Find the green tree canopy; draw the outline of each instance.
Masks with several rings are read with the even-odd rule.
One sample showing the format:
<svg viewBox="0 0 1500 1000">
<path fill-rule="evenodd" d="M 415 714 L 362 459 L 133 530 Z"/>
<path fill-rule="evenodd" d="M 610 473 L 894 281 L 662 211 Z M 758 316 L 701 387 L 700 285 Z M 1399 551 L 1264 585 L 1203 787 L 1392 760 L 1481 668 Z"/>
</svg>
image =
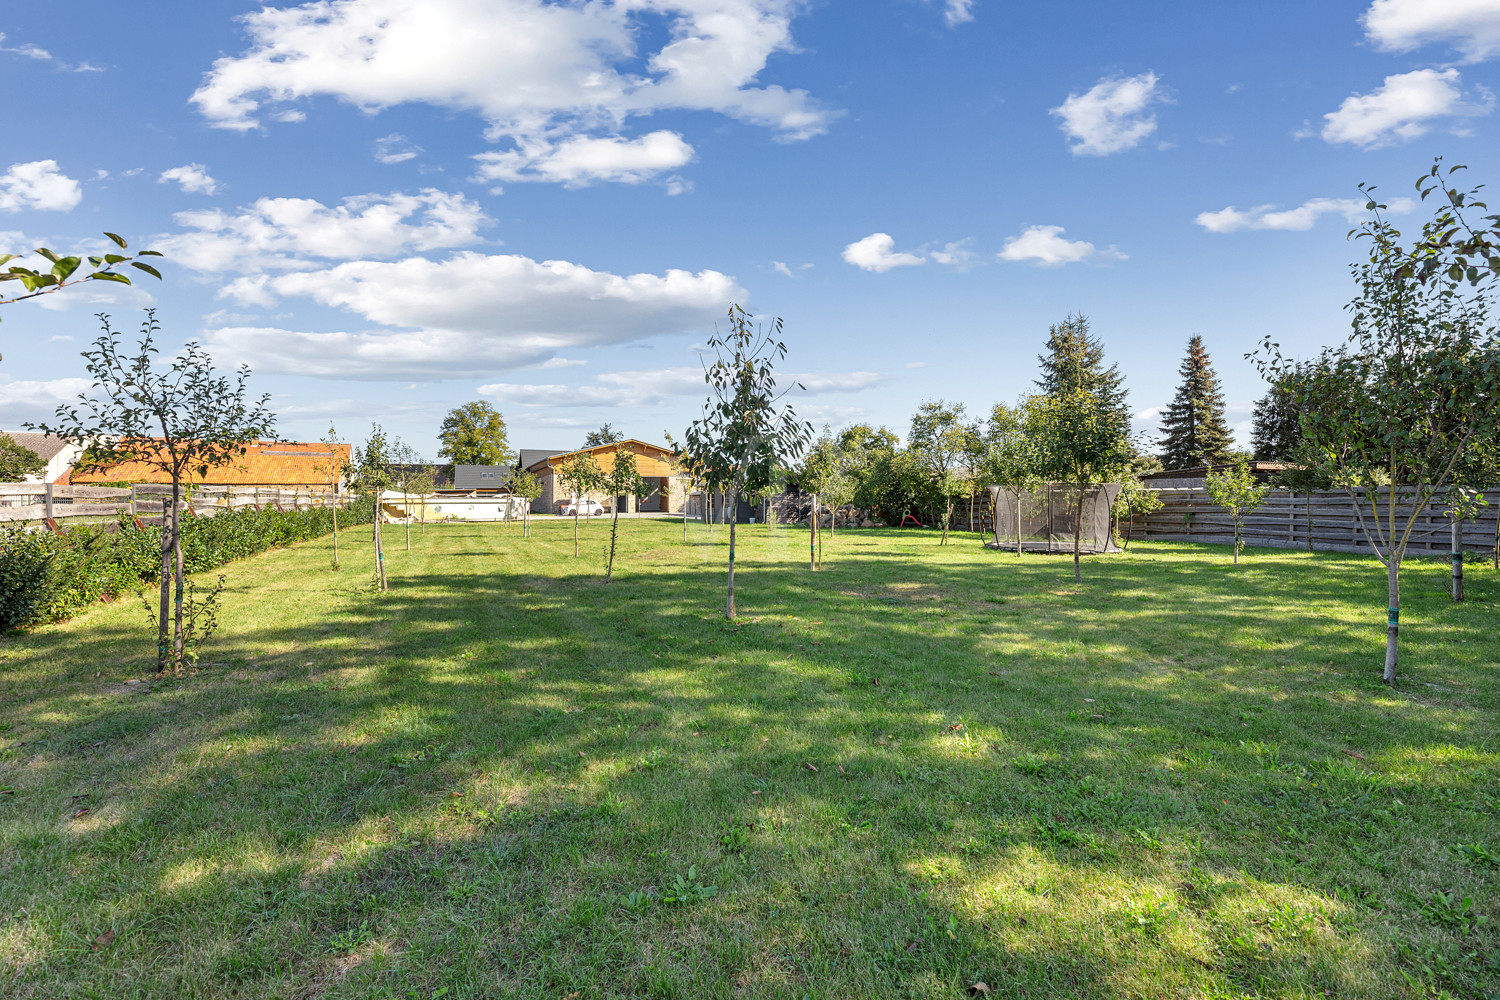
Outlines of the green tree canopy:
<svg viewBox="0 0 1500 1000">
<path fill-rule="evenodd" d="M 506 463 L 510 456 L 504 419 L 492 405 L 485 401 L 473 401 L 452 409 L 443 421 L 439 433 L 440 449 L 438 455 L 457 465 L 499 466 Z"/>
<path fill-rule="evenodd" d="M 1045 352 L 1039 356 L 1041 375 L 1036 384 L 1042 395 L 1061 398 L 1077 391 L 1087 392 L 1096 399 L 1100 413 L 1109 414 L 1122 436 L 1128 435 L 1130 417 L 1124 381 L 1116 363 L 1106 366 L 1104 349 L 1101 340 L 1092 334 L 1089 320 L 1081 314 L 1074 314 L 1051 326 Z"/>
<path fill-rule="evenodd" d="M 1163 434 L 1161 460 L 1167 470 L 1219 464 L 1227 460 L 1232 440 L 1225 418 L 1225 407 L 1221 386 L 1199 334 L 1189 339 L 1187 355 L 1179 369 L 1182 379 L 1174 399 L 1167 409 L 1162 420 Z"/>
<path fill-rule="evenodd" d="M 916 461 L 926 468 L 944 505 L 944 518 L 942 526 L 942 544 L 946 543 L 954 496 L 967 491 L 971 475 L 969 466 L 978 432 L 975 427 L 965 422 L 966 412 L 963 403 L 950 404 L 943 400 L 922 402 L 913 418 L 908 438 L 908 449 Z"/>
<path fill-rule="evenodd" d="M 1300 418 L 1295 402 L 1295 394 L 1292 382 L 1297 376 L 1294 370 L 1273 382 L 1266 393 L 1254 406 L 1252 429 L 1252 452 L 1257 461 L 1285 462 L 1291 459 L 1301 442 Z"/>
<path fill-rule="evenodd" d="M 1125 475 L 1130 461 L 1128 440 L 1117 419 L 1117 412 L 1110 403 L 1086 391 L 1076 390 L 1065 394 L 1040 397 L 1034 400 L 1027 422 L 1033 430 L 1036 452 L 1036 470 L 1044 480 L 1066 484 L 1075 489 L 1074 562 L 1075 581 L 1081 581 L 1080 554 L 1083 510 L 1088 491 Z"/>
<path fill-rule="evenodd" d="M 582 447 L 588 448 L 615 443 L 625 439 L 625 435 L 614 429 L 611 423 L 605 422 L 597 430 L 589 432 Z"/>
<path fill-rule="evenodd" d="M 7 435 L 0 433 L 0 482 L 17 482 L 29 475 L 39 475 L 44 471 L 46 464 L 37 453 L 23 446 Z"/>
</svg>

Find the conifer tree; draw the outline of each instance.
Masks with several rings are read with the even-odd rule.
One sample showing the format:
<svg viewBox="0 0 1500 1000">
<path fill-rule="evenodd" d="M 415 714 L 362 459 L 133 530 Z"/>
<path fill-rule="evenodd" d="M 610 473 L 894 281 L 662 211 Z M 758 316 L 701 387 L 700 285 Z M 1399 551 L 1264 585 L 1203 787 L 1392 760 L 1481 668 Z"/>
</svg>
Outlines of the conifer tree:
<svg viewBox="0 0 1500 1000">
<path fill-rule="evenodd" d="M 1301 439 L 1298 411 L 1294 401 L 1292 381 L 1296 375 L 1287 375 L 1273 383 L 1266 394 L 1255 405 L 1253 413 L 1252 438 L 1252 449 L 1255 461 L 1284 462 L 1296 451 Z"/>
<path fill-rule="evenodd" d="M 1093 396 L 1104 413 L 1113 415 L 1121 434 L 1128 435 L 1130 423 L 1127 395 L 1117 363 L 1106 367 L 1103 344 L 1091 332 L 1088 318 L 1080 314 L 1071 314 L 1062 323 L 1051 325 L 1045 352 L 1038 357 L 1042 376 L 1035 382 L 1041 395 L 1059 397 L 1082 391 Z"/>
<path fill-rule="evenodd" d="M 1168 470 L 1227 462 L 1232 440 L 1225 418 L 1225 407 L 1220 383 L 1214 371 L 1200 335 L 1194 335 L 1189 340 L 1187 356 L 1179 370 L 1182 378 L 1176 397 L 1164 415 L 1161 460 Z"/>
</svg>

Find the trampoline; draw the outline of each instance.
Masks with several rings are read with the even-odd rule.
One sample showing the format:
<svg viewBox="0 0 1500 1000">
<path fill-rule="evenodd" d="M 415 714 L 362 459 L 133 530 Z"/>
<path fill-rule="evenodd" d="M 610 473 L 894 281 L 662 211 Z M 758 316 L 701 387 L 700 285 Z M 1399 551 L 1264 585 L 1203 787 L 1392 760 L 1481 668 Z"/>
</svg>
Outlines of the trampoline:
<svg viewBox="0 0 1500 1000">
<path fill-rule="evenodd" d="M 1072 553 L 1074 546 L 1074 529 L 1080 487 L 1065 483 L 1052 483 L 1031 491 L 1023 491 L 1019 494 L 995 485 L 989 487 L 995 511 L 995 530 L 993 540 L 986 543 L 989 548 L 1015 551 L 1017 544 L 1017 524 L 1019 520 L 1020 547 L 1023 552 Z M 1098 486 L 1081 488 L 1083 503 L 1079 551 L 1085 555 L 1120 551 L 1113 538 L 1112 525 L 1112 506 L 1121 489 L 1120 484 L 1111 483 Z"/>
</svg>

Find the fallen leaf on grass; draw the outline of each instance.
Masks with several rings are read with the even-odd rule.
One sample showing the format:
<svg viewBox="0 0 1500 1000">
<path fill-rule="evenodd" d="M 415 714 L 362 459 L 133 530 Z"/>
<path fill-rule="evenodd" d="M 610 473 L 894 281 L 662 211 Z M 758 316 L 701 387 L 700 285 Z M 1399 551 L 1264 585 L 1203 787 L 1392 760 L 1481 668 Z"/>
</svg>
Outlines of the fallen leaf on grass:
<svg viewBox="0 0 1500 1000">
<path fill-rule="evenodd" d="M 1353 758 L 1363 760 L 1368 759 L 1363 755 L 1352 751 L 1346 750 L 1342 752 Z"/>
<path fill-rule="evenodd" d="M 880 686 L 879 678 L 875 678 L 871 680 L 873 686 Z"/>
<path fill-rule="evenodd" d="M 918 943 L 915 941 L 911 941 L 905 946 L 905 950 L 909 953 L 915 953 L 918 947 Z"/>
<path fill-rule="evenodd" d="M 809 762 L 804 762 L 804 767 L 810 771 L 814 773 L 818 773 L 819 769 L 813 764 Z"/>
<path fill-rule="evenodd" d="M 956 723 L 958 724 L 951 725 L 946 728 L 950 731 L 957 731 L 963 728 L 963 723 Z"/>
<path fill-rule="evenodd" d="M 91 950 L 98 951 L 110 945 L 115 940 L 115 935 L 112 929 L 110 929 L 96 937 Z"/>
<path fill-rule="evenodd" d="M 967 991 L 970 996 L 987 996 L 991 994 L 992 990 L 988 985 L 982 981 L 978 981 L 968 987 Z"/>
<path fill-rule="evenodd" d="M 0 787 L 0 795 L 14 795 L 14 789 L 9 786 Z"/>
<path fill-rule="evenodd" d="M 449 793 L 453 798 L 463 797 L 464 792 L 460 791 L 453 791 Z"/>
<path fill-rule="evenodd" d="M 76 810 L 73 814 L 72 818 L 76 820 L 86 816 L 91 810 L 87 807 L 83 807 Z"/>
<path fill-rule="evenodd" d="M 836 765 L 840 774 L 844 774 L 845 772 L 844 768 L 840 765 Z"/>
</svg>

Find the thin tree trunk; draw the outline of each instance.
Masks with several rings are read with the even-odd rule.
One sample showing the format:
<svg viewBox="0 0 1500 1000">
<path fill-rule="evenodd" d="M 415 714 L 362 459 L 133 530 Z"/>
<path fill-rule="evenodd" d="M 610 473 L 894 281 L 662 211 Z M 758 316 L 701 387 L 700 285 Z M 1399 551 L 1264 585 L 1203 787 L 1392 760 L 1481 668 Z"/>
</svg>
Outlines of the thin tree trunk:
<svg viewBox="0 0 1500 1000">
<path fill-rule="evenodd" d="M 731 621 L 735 619 L 736 613 L 734 583 L 736 547 L 736 536 L 735 523 L 731 521 L 729 527 L 729 555 L 727 581 L 726 610 L 726 618 Z"/>
<path fill-rule="evenodd" d="M 687 543 L 688 533 L 689 498 L 685 496 L 684 500 L 682 524 L 683 530 L 683 542 Z"/>
<path fill-rule="evenodd" d="M 425 536 L 425 494 L 420 501 L 420 526 L 419 533 Z"/>
<path fill-rule="evenodd" d="M 167 510 L 163 506 L 160 542 L 161 563 L 158 635 L 158 673 L 165 672 L 171 659 L 171 645 L 170 624 L 172 620 L 171 609 L 171 590 L 173 575 L 173 563 L 174 549 Z"/>
<path fill-rule="evenodd" d="M 1314 551 L 1313 536 L 1313 522 L 1311 510 L 1311 502 L 1312 494 L 1310 490 L 1306 495 L 1305 512 L 1306 510 L 1307 549 L 1310 554 Z"/>
<path fill-rule="evenodd" d="M 1073 557 L 1075 576 L 1075 582 L 1081 582 L 1080 550 L 1081 546 L 1081 523 L 1084 500 L 1084 492 L 1080 486 L 1078 503 L 1076 508 Z"/>
<path fill-rule="evenodd" d="M 809 526 L 810 526 L 809 543 L 810 570 L 816 571 L 817 567 L 816 554 L 817 496 L 814 492 L 812 496 L 812 501 Z"/>
<path fill-rule="evenodd" d="M 1399 578 L 1400 558 L 1405 552 L 1392 551 L 1388 564 L 1388 613 L 1387 642 L 1383 678 L 1386 684 L 1393 685 L 1395 681 L 1398 658 L 1398 644 L 1400 599 Z"/>
<path fill-rule="evenodd" d="M 1234 540 L 1233 563 L 1237 565 L 1241 542 L 1241 524 L 1237 515 L 1234 519 Z"/>
<path fill-rule="evenodd" d="M 1021 557 L 1022 551 L 1021 512 L 1021 505 L 1020 492 L 1018 489 L 1015 493 L 1016 504 L 1015 507 L 1015 534 L 1017 545 L 1017 553 L 1018 561 Z"/>
<path fill-rule="evenodd" d="M 951 495 L 945 494 L 945 504 L 940 545 L 946 545 L 953 506 Z"/>
<path fill-rule="evenodd" d="M 1461 602 L 1465 600 L 1461 520 L 1457 518 L 1452 521 L 1451 529 L 1452 597 L 1455 602 Z"/>
<path fill-rule="evenodd" d="M 1494 568 L 1500 572 L 1500 515 L 1497 515 L 1495 542 L 1493 552 Z"/>
<path fill-rule="evenodd" d="M 335 571 L 340 568 L 339 560 L 338 537 L 338 505 L 337 498 L 335 498 L 332 509 L 333 529 L 333 563 Z"/>
<path fill-rule="evenodd" d="M 387 590 L 387 582 L 383 557 L 383 541 L 380 521 L 381 513 L 381 505 L 377 496 L 374 524 L 374 543 L 376 562 L 377 589 L 381 591 Z"/>
<path fill-rule="evenodd" d="M 575 559 L 579 554 L 579 503 L 576 499 L 574 503 L 575 508 L 574 523 L 574 527 Z"/>
<path fill-rule="evenodd" d="M 408 554 L 411 550 L 410 535 L 409 496 L 403 492 L 403 508 L 405 535 L 405 547 Z"/>
<path fill-rule="evenodd" d="M 173 541 L 175 598 L 173 642 L 175 665 L 180 668 L 184 663 L 185 642 L 183 633 L 184 593 L 184 563 L 181 542 L 181 517 L 179 507 L 178 494 L 174 487 L 171 521 Z"/>
<path fill-rule="evenodd" d="M 611 532 L 610 543 L 605 580 L 605 584 L 610 583 L 612 578 L 612 567 L 616 549 L 616 545 L 619 509 L 620 505 L 618 496 L 612 510 Z"/>
</svg>

